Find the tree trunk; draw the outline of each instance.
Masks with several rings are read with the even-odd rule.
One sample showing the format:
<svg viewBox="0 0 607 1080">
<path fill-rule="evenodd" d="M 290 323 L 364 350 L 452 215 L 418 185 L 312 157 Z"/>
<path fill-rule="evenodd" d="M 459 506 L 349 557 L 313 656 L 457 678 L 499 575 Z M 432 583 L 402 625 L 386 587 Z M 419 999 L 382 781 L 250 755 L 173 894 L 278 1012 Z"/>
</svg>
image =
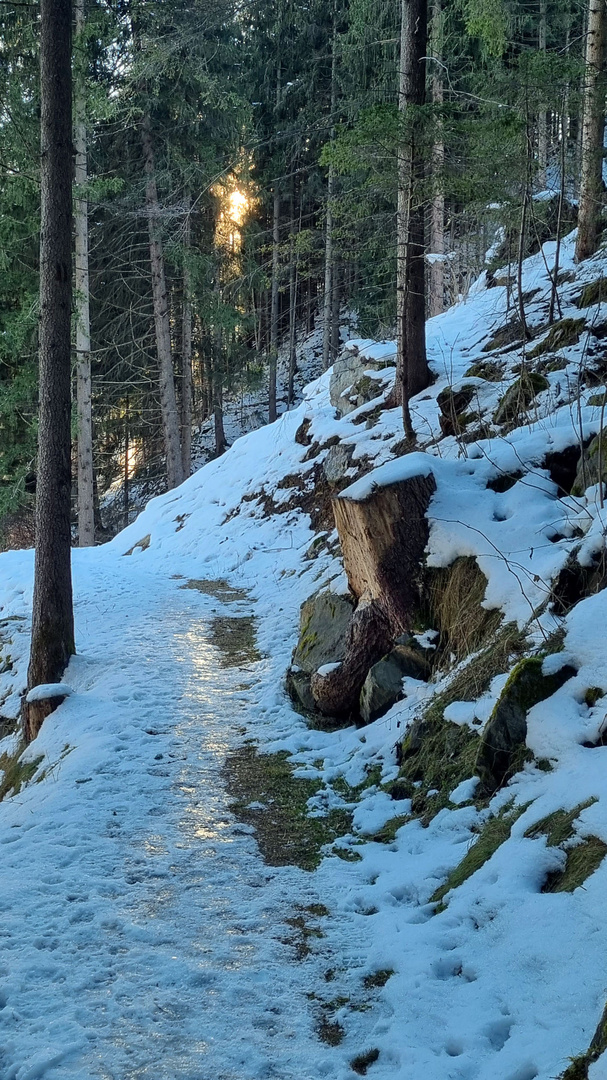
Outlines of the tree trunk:
<svg viewBox="0 0 607 1080">
<path fill-rule="evenodd" d="M 402 0 L 399 100 L 400 120 L 408 129 L 402 132 L 398 150 L 397 253 L 397 371 L 396 394 L 402 405 L 405 430 L 408 436 L 412 435 L 408 405 L 409 399 L 427 386 L 430 380 L 425 343 L 425 283 L 424 244 L 425 212 L 422 187 L 424 175 L 423 149 L 420 138 L 421 118 L 417 112 L 425 103 L 425 73 L 427 42 L 427 0 Z"/>
<path fill-rule="evenodd" d="M 280 232 L 280 193 L 277 180 L 274 188 L 273 211 L 273 229 L 271 297 L 270 330 L 269 383 L 269 410 L 268 414 L 270 424 L 277 419 L 276 387 L 277 375 L 278 334 L 279 304 L 279 254 Z"/>
<path fill-rule="evenodd" d="M 71 572 L 71 322 L 72 274 L 72 79 L 71 62 L 72 0 L 41 0 L 40 60 L 41 82 L 41 198 L 38 457 L 36 501 L 36 547 L 31 650 L 28 672 L 28 691 L 39 684 L 59 682 L 71 655 L 75 652 Z M 24 736 L 29 741 L 36 736 L 44 719 L 62 699 L 58 698 L 23 705 Z"/>
<path fill-rule="evenodd" d="M 583 123 L 580 189 L 578 219 L 578 232 L 575 254 L 576 261 L 582 261 L 597 251 L 602 203 L 602 177 L 605 101 L 604 69 L 605 65 L 605 0 L 589 0 L 588 11 L 588 28 L 586 40 Z"/>
<path fill-rule="evenodd" d="M 130 453 L 129 434 L 129 398 L 127 393 L 125 405 L 124 436 L 124 462 L 123 485 L 123 514 L 124 528 L 128 527 L 129 521 L 129 457 Z"/>
<path fill-rule="evenodd" d="M 348 714 L 354 709 L 370 666 L 386 653 L 395 637 L 411 628 L 419 607 L 423 556 L 429 533 L 426 515 L 431 497 L 436 487 L 433 474 L 429 473 L 373 489 L 359 498 L 353 498 L 344 493 L 333 500 L 334 515 L 350 589 L 359 602 L 350 629 L 344 660 L 339 667 L 324 676 L 316 674 L 311 681 L 312 692 L 318 709 L 328 715 Z"/>
<path fill-rule="evenodd" d="M 188 263 L 189 251 L 191 243 L 191 229 L 190 210 L 191 200 L 188 194 L 186 201 L 186 215 L 184 244 L 183 295 L 182 328 L 182 357 L 181 418 L 181 443 L 183 479 L 189 478 L 191 471 L 192 406 L 192 310 L 190 272 Z"/>
<path fill-rule="evenodd" d="M 548 141 L 548 115 L 546 109 L 542 107 L 538 114 L 538 169 L 537 180 L 538 190 L 542 191 L 546 189 L 547 181 Z M 539 9 L 540 16 L 538 38 L 538 45 L 540 53 L 545 54 L 547 43 L 547 0 L 540 0 Z"/>
<path fill-rule="evenodd" d="M 76 197 L 75 202 L 75 275 L 76 340 L 78 452 L 78 481 L 77 496 L 78 518 L 78 542 L 81 547 L 92 546 L 95 539 L 92 410 L 92 388 L 90 342 L 90 304 L 88 236 L 88 202 L 85 191 L 87 182 L 86 80 L 84 44 L 84 0 L 75 0 L 76 53 L 74 67 L 74 132 Z"/>
<path fill-rule="evenodd" d="M 431 253 L 442 256 L 445 250 L 444 225 L 444 213 L 445 203 L 443 191 L 443 179 L 445 150 L 442 119 L 440 115 L 435 118 L 436 136 L 434 141 L 432 157 L 433 195 L 430 216 L 430 237 L 429 241 Z M 442 62 L 442 23 L 441 0 L 433 0 L 432 15 L 432 55 L 434 59 L 431 84 L 433 104 L 440 108 L 443 104 L 444 96 L 444 80 Z M 444 263 L 442 258 L 431 262 L 429 274 L 429 316 L 432 317 L 444 311 Z"/>
<path fill-rule="evenodd" d="M 322 358 L 323 370 L 327 369 L 331 362 L 331 328 L 333 309 L 334 268 L 333 233 L 333 206 L 335 190 L 335 170 L 331 161 L 328 168 L 325 237 L 325 256 L 323 310 L 323 345 Z M 333 24 L 330 105 L 331 115 L 330 142 L 333 143 L 335 139 L 336 78 L 336 20 L 334 8 L 333 17 Z"/>
<path fill-rule="evenodd" d="M 289 408 L 294 402 L 294 379 L 297 369 L 296 357 L 297 329 L 296 321 L 297 313 L 298 271 L 295 237 L 294 219 L 295 211 L 295 200 L 294 193 L 292 193 L 291 204 L 291 232 L 289 278 L 289 360 L 287 394 L 287 403 Z M 300 205 L 299 230 L 301 227 L 301 207 Z"/>
<path fill-rule="evenodd" d="M 149 243 L 156 342 L 159 367 L 159 386 L 166 459 L 167 485 L 170 490 L 183 481 L 183 471 L 180 440 L 180 428 L 175 386 L 171 346 L 168 299 L 162 243 L 158 221 L 159 207 L 155 171 L 155 164 L 149 117 L 146 113 L 142 121 L 141 133 L 146 181 L 146 204 L 148 219 Z"/>
</svg>

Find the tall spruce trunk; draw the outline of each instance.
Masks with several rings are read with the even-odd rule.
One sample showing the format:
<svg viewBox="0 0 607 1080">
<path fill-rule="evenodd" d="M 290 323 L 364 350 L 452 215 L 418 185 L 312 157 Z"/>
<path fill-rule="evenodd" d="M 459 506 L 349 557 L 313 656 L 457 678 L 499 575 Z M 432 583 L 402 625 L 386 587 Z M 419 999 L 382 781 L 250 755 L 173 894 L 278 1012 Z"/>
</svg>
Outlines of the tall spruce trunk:
<svg viewBox="0 0 607 1080">
<path fill-rule="evenodd" d="M 576 261 L 584 260 L 597 251 L 602 203 L 602 174 L 605 109 L 605 53 L 606 25 L 605 0 L 589 0 L 586 45 L 580 187 L 578 218 L 578 233 L 575 252 Z"/>
<path fill-rule="evenodd" d="M 95 538 L 92 406 L 92 382 L 91 369 L 89 264 L 87 179 L 86 78 L 84 32 L 84 0 L 75 0 L 74 126 L 75 170 L 75 272 L 76 358 L 78 478 L 77 495 L 78 525 L 78 541 L 80 547 L 93 546 Z"/>
<path fill-rule="evenodd" d="M 159 206 L 156 181 L 154 153 L 149 115 L 145 114 L 141 126 L 141 134 L 146 182 L 146 205 L 148 221 L 149 246 L 156 343 L 159 368 L 159 386 L 166 461 L 167 485 L 170 490 L 183 481 L 183 470 L 180 440 L 180 424 L 175 387 L 170 331 L 169 309 L 162 242 L 159 225 Z"/>
<path fill-rule="evenodd" d="M 435 119 L 436 134 L 433 146 L 432 161 L 433 195 L 430 213 L 430 236 L 429 243 L 431 253 L 441 256 L 445 253 L 445 233 L 444 224 L 445 202 L 443 191 L 443 179 L 445 155 L 443 124 L 440 115 Z M 432 103 L 440 108 L 444 100 L 444 79 L 442 61 L 442 21 L 441 0 L 433 0 L 432 11 L 432 55 L 434 59 L 431 84 Z M 436 316 L 444 311 L 444 260 L 438 259 L 431 263 L 429 274 L 429 317 Z"/>
<path fill-rule="evenodd" d="M 40 13 L 41 161 L 40 318 L 39 329 L 39 413 L 36 512 L 36 546 L 31 651 L 28 672 L 28 690 L 41 684 L 59 682 L 75 648 L 71 572 L 71 352 L 72 252 L 72 76 L 71 64 L 72 0 L 41 0 Z M 53 698 L 23 706 L 24 736 L 29 741 L 36 736 L 44 719 L 62 699 Z"/>
<path fill-rule="evenodd" d="M 275 185 L 273 202 L 272 255 L 271 304 L 270 323 L 269 389 L 269 409 L 268 414 L 270 424 L 277 419 L 277 365 L 278 343 L 279 299 L 279 269 L 280 217 L 280 193 L 277 180 Z"/>
<path fill-rule="evenodd" d="M 418 111 L 425 102 L 425 82 L 427 39 L 427 0 L 402 0 L 399 96 L 399 112 L 403 128 L 398 149 L 397 250 L 397 366 L 396 395 L 402 405 L 404 427 L 408 438 L 413 436 L 409 411 L 409 399 L 429 385 L 430 375 L 426 356 L 425 335 L 425 281 L 424 248 L 425 214 L 423 187 L 424 171 L 423 149 L 420 137 L 421 120 Z"/>
<path fill-rule="evenodd" d="M 545 108 L 541 108 L 538 114 L 538 162 L 537 185 L 540 191 L 545 190 L 547 183 L 548 141 L 548 115 Z M 545 54 L 547 45 L 547 0 L 540 0 L 539 9 L 540 18 L 538 36 L 538 45 L 540 53 Z"/>
<path fill-rule="evenodd" d="M 325 256 L 324 279 L 323 312 L 323 341 L 322 358 L 323 370 L 327 369 L 331 362 L 332 325 L 333 307 L 333 292 L 335 280 L 333 232 L 333 206 L 335 194 L 335 169 L 331 161 L 328 168 L 325 231 Z M 334 4 L 333 15 L 333 24 L 331 66 L 330 110 L 331 114 L 330 139 L 331 144 L 335 141 L 336 77 L 336 17 Z"/>
<path fill-rule="evenodd" d="M 188 263 L 189 250 L 191 245 L 191 223 L 190 214 L 191 200 L 189 194 L 186 198 L 186 217 L 184 243 L 185 249 L 183 275 L 182 345 L 181 360 L 182 364 L 181 377 L 181 443 L 183 479 L 189 478 L 191 471 L 192 408 L 193 377 L 192 370 L 192 312 L 190 270 Z"/>
</svg>

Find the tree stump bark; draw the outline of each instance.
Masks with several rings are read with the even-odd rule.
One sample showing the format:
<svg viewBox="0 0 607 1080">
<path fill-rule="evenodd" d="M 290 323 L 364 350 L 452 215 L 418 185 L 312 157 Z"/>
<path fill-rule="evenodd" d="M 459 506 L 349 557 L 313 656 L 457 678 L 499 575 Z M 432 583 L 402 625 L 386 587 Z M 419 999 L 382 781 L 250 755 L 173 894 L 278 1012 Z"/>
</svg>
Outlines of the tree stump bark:
<svg viewBox="0 0 607 1080">
<path fill-rule="evenodd" d="M 436 484 L 433 474 L 415 476 L 383 486 L 374 486 L 359 499 L 348 494 L 348 489 L 333 500 L 334 515 L 350 589 L 358 601 L 349 630 L 345 657 L 340 666 L 326 675 L 314 674 L 311 687 L 316 705 L 321 712 L 332 716 L 356 712 L 361 689 L 370 667 L 388 651 L 395 637 L 411 628 L 419 604 L 422 579 L 422 562 L 429 532 L 426 514 Z"/>
</svg>

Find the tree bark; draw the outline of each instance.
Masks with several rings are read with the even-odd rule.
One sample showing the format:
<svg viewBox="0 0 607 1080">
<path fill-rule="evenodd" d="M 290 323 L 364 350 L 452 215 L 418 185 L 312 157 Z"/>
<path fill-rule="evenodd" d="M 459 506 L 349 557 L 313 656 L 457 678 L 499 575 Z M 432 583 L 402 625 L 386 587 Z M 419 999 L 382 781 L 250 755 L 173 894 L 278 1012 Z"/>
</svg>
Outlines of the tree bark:
<svg viewBox="0 0 607 1080">
<path fill-rule="evenodd" d="M 397 252 L 397 369 L 396 394 L 402 405 L 405 430 L 408 436 L 412 434 L 408 407 L 409 399 L 427 386 L 430 380 L 425 343 L 425 277 L 424 254 L 425 208 L 422 188 L 424 176 L 423 148 L 421 144 L 421 120 L 417 112 L 425 102 L 425 81 L 427 38 L 427 0 L 402 0 L 399 96 L 399 112 L 403 128 L 398 149 Z"/>
<path fill-rule="evenodd" d="M 545 190 L 547 183 L 548 139 L 548 115 L 545 108 L 541 108 L 538 114 L 538 165 L 537 184 L 540 191 Z M 538 44 L 540 53 L 545 54 L 547 45 L 547 0 L 540 0 L 539 7 L 539 21 Z"/>
<path fill-rule="evenodd" d="M 28 672 L 28 690 L 43 683 L 59 682 L 71 655 L 75 652 L 71 572 L 71 312 L 72 290 L 72 73 L 71 66 L 72 0 L 41 0 L 40 45 L 41 111 L 41 199 L 38 459 L 36 501 L 36 546 L 31 650 Z M 36 737 L 42 723 L 61 699 L 54 699 L 23 705 L 23 728 L 27 742 Z"/>
<path fill-rule="evenodd" d="M 589 0 L 585 64 L 583 126 L 582 140 L 580 191 L 578 217 L 578 232 L 575 254 L 576 261 L 582 261 L 597 251 L 602 203 L 602 176 L 605 104 L 605 82 L 604 78 L 606 25 L 605 0 Z"/>
<path fill-rule="evenodd" d="M 328 715 L 348 714 L 355 710 L 364 681 L 370 667 L 387 652 L 394 638 L 411 627 L 419 606 L 422 577 L 422 562 L 429 531 L 426 515 L 431 497 L 437 485 L 431 473 L 417 476 L 382 487 L 372 488 L 369 494 L 359 499 L 349 497 L 345 492 L 333 500 L 334 515 L 350 589 L 359 602 L 350 627 L 344 660 L 340 666 L 326 675 L 315 674 L 311 681 L 312 694 L 320 711 Z"/>
<path fill-rule="evenodd" d="M 445 202 L 442 188 L 445 156 L 445 149 L 442 119 L 440 115 L 435 118 L 436 133 L 432 155 L 433 195 L 430 214 L 430 250 L 432 254 L 445 255 L 445 239 L 444 220 Z M 432 55 L 434 59 L 431 84 L 433 104 L 441 108 L 444 100 L 444 83 L 442 61 L 442 21 L 441 0 L 433 0 L 432 13 Z M 431 263 L 429 273 L 429 316 L 432 317 L 444 311 L 444 261 L 440 259 Z"/>
<path fill-rule="evenodd" d="M 325 256 L 324 279 L 323 312 L 323 343 L 322 358 L 323 370 L 327 369 L 331 362 L 332 321 L 333 309 L 334 269 L 333 232 L 333 206 L 335 191 L 335 171 L 332 161 L 328 166 L 326 216 L 325 223 Z M 333 21 L 330 104 L 331 119 L 330 134 L 330 142 L 334 143 L 335 137 L 336 82 L 336 19 L 334 6 L 333 15 Z"/>
<path fill-rule="evenodd" d="M 191 227 L 190 212 L 191 200 L 188 194 L 186 201 L 186 215 L 184 245 L 183 292 L 182 331 L 181 430 L 182 471 L 184 479 L 189 478 L 191 471 L 192 409 L 192 310 L 190 272 L 188 262 L 189 251 L 191 244 Z"/>
<path fill-rule="evenodd" d="M 92 389 L 90 339 L 90 306 L 88 228 L 88 201 L 85 192 L 87 179 L 86 79 L 84 29 L 84 0 L 76 0 L 75 5 L 74 123 L 75 173 L 76 196 L 75 201 L 75 273 L 76 343 L 78 450 L 78 480 L 77 497 L 78 519 L 78 541 L 80 547 L 93 546 L 95 539 L 92 407 Z"/>
<path fill-rule="evenodd" d="M 280 193 L 277 180 L 274 188 L 273 211 L 273 228 L 271 298 L 270 329 L 269 384 L 269 423 L 275 422 L 277 416 L 277 403 L 276 399 L 278 340 L 279 299 L 279 254 L 280 232 Z"/>
<path fill-rule="evenodd" d="M 162 243 L 158 221 L 159 209 L 150 119 L 147 113 L 142 120 L 141 133 L 146 181 L 146 204 L 148 220 L 149 244 L 156 343 L 159 368 L 159 386 L 166 459 L 167 485 L 170 490 L 183 481 L 183 471 L 180 440 L 180 428 L 174 377 L 170 332 L 169 310 Z"/>
</svg>

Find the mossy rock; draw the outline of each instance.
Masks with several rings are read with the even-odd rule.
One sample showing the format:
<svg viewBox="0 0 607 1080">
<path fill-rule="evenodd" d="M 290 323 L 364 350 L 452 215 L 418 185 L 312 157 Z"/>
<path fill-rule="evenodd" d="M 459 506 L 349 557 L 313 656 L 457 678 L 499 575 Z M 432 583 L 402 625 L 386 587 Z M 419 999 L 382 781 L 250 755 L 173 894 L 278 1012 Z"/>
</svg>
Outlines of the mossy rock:
<svg viewBox="0 0 607 1080">
<path fill-rule="evenodd" d="M 576 306 L 580 309 L 596 305 L 607 299 L 607 278 L 602 277 L 586 285 L 583 289 L 579 297 L 575 300 Z"/>
<path fill-rule="evenodd" d="M 399 775 L 392 793 L 393 797 L 410 797 L 412 801 L 412 812 L 420 817 L 425 824 L 441 809 L 449 804 L 451 792 L 464 780 L 473 775 L 479 740 L 479 736 L 465 725 L 458 725 L 446 720 L 443 714 L 444 704 L 437 700 L 411 727 L 398 749 L 400 766 Z"/>
<path fill-rule="evenodd" d="M 344 656 L 346 635 L 354 608 L 354 602 L 349 596 L 337 594 L 325 589 L 307 599 L 301 607 L 299 640 L 293 655 L 292 665 L 311 675 L 325 664 L 342 661 Z"/>
<path fill-rule="evenodd" d="M 502 380 L 504 372 L 504 366 L 494 361 L 487 360 L 485 361 L 478 361 L 471 365 L 465 373 L 464 377 L 475 378 L 479 378 L 489 382 L 498 382 Z"/>
<path fill-rule="evenodd" d="M 603 392 L 591 395 L 588 399 L 587 404 L 590 406 L 594 406 L 603 407 L 607 402 L 607 391 L 603 391 Z"/>
<path fill-rule="evenodd" d="M 507 347 L 523 342 L 525 336 L 523 328 L 520 320 L 514 319 L 509 323 L 499 328 L 483 347 L 482 352 L 489 352 L 501 350 Z"/>
<path fill-rule="evenodd" d="M 494 422 L 500 424 L 516 420 L 521 413 L 527 410 L 538 394 L 549 388 L 549 382 L 543 375 L 523 369 L 518 379 L 511 385 L 502 398 L 494 416 Z"/>
<path fill-rule="evenodd" d="M 584 494 L 587 488 L 607 480 L 607 428 L 603 428 L 601 432 L 594 437 L 580 459 L 575 480 L 570 493 L 575 496 L 580 496 Z M 602 459 L 599 467 L 599 458 Z"/>
<path fill-rule="evenodd" d="M 480 778 L 483 791 L 488 794 L 498 789 L 515 773 L 524 759 L 527 730 L 527 713 L 533 706 L 549 697 L 575 673 L 575 669 L 566 665 L 553 675 L 544 675 L 542 670 L 543 660 L 541 656 L 523 658 L 514 668 L 496 704 L 482 735 L 474 770 Z"/>
<path fill-rule="evenodd" d="M 555 323 L 551 326 L 547 336 L 528 353 L 528 358 L 531 360 L 541 356 L 576 344 L 579 340 L 580 336 L 586 325 L 585 319 L 577 319 L 566 318 Z"/>
<path fill-rule="evenodd" d="M 476 385 L 464 385 L 456 389 L 448 387 L 441 391 L 437 398 L 437 402 L 441 414 L 439 420 L 442 433 L 446 436 L 460 434 L 471 421 L 477 417 L 476 413 L 469 413 L 468 409 L 476 391 Z"/>
</svg>

